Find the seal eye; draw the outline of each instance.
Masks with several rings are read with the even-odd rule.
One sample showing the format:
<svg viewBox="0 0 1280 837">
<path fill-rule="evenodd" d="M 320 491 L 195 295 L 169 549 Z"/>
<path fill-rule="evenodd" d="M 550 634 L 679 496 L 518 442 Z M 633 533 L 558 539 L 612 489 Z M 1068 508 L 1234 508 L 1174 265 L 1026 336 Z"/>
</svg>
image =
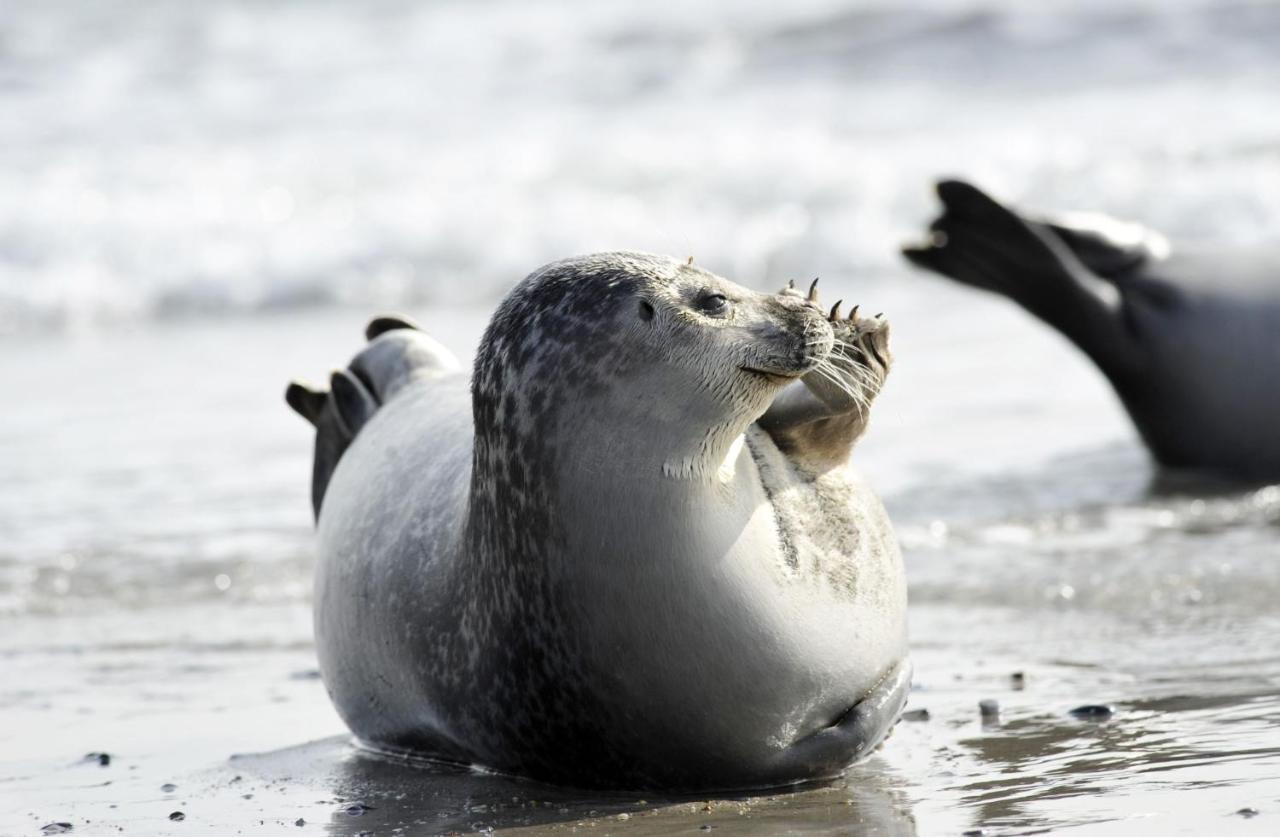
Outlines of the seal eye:
<svg viewBox="0 0 1280 837">
<path fill-rule="evenodd" d="M 696 306 L 701 313 L 711 316 L 719 316 L 725 314 L 729 308 L 729 303 L 728 299 L 725 295 L 717 293 L 712 293 L 701 296 L 698 300 Z"/>
</svg>

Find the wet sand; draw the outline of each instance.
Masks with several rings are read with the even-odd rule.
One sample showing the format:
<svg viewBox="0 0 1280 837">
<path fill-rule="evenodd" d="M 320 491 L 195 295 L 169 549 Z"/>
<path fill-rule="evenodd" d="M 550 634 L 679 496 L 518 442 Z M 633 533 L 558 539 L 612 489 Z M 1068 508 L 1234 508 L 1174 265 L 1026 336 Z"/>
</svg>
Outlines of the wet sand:
<svg viewBox="0 0 1280 837">
<path fill-rule="evenodd" d="M 909 710 L 927 710 L 928 720 L 903 721 L 881 751 L 834 786 L 747 798 L 705 799 L 600 796 L 380 759 L 351 749 L 317 677 L 310 639 L 309 432 L 281 401 L 282 383 L 293 374 L 319 379 L 358 345 L 362 312 L 172 324 L 75 340 L 26 340 L 0 355 L 0 374 L 30 396 L 0 424 L 0 542 L 0 714 L 0 835 L 37 834 L 45 824 L 65 822 L 88 834 L 270 833 L 408 834 L 497 829 L 560 831 L 905 834 L 1022 834 L 1044 829 L 1093 834 L 1260 834 L 1280 815 L 1280 560 L 1280 488 L 1162 487 L 1106 385 L 1072 349 L 1006 305 L 923 278 L 866 287 L 866 302 L 893 317 L 897 366 L 858 459 L 886 499 L 907 556 L 916 679 Z M 464 355 L 478 336 L 486 311 L 426 311 L 417 313 L 431 331 Z M 1076 718 L 1070 710 L 1095 703 L 1113 708 L 1109 719 Z M 981 717 L 983 700 L 998 701 L 998 716 Z"/>
</svg>

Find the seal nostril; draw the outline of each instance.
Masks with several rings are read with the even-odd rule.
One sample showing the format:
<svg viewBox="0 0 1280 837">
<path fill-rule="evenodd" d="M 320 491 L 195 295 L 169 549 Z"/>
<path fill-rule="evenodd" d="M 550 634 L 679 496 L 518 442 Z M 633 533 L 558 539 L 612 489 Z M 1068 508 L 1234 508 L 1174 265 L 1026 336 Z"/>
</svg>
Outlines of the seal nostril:
<svg viewBox="0 0 1280 837">
<path fill-rule="evenodd" d="M 639 315 L 642 320 L 647 322 L 652 320 L 655 314 L 653 306 L 648 302 L 644 300 L 640 300 L 639 305 Z"/>
</svg>

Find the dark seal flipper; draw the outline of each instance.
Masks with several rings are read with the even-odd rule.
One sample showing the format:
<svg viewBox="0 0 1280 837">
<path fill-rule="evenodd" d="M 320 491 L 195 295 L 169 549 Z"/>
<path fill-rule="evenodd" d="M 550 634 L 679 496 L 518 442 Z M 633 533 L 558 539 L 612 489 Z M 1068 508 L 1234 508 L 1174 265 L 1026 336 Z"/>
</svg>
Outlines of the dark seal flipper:
<svg viewBox="0 0 1280 837">
<path fill-rule="evenodd" d="M 286 401 L 291 408 L 314 426 L 318 425 L 328 397 L 327 393 L 321 390 L 316 390 L 299 381 L 292 381 L 286 389 Z"/>
<path fill-rule="evenodd" d="M 286 390 L 286 400 L 289 405 L 312 424 L 316 430 L 313 460 L 312 489 L 313 514 L 318 518 L 324 494 L 334 469 L 352 437 L 345 428 L 334 401 L 329 392 L 314 389 L 300 382 L 290 382 Z"/>
<path fill-rule="evenodd" d="M 337 370 L 331 374 L 331 392 L 334 405 L 341 428 L 349 440 L 354 438 L 378 409 L 379 403 L 362 382 L 353 374 L 346 370 Z"/>
<path fill-rule="evenodd" d="M 352 360 L 348 368 L 332 372 L 329 391 L 317 390 L 299 382 L 290 383 L 285 393 L 287 403 L 317 429 L 313 464 L 312 497 L 313 511 L 318 519 L 326 488 L 338 462 L 352 441 L 378 410 L 409 380 L 418 375 L 449 372 L 457 365 L 448 351 L 422 332 L 411 320 L 397 316 L 381 316 L 371 320 L 364 332 L 368 343 Z"/>
<path fill-rule="evenodd" d="M 966 182 L 951 180 L 939 182 L 936 189 L 944 211 L 930 226 L 930 238 L 923 244 L 903 247 L 903 255 L 912 263 L 965 284 L 1006 296 L 1066 335 L 1114 380 L 1130 377 L 1140 371 L 1141 347 L 1123 312 L 1122 286 L 1111 280 L 1137 257 L 1107 244 L 1104 238 L 1077 232 L 1069 235 L 1079 252 L 1061 237 L 1054 226 L 1019 215 Z M 1111 272 L 1111 276 L 1097 274 L 1084 259 Z"/>
<path fill-rule="evenodd" d="M 383 315 L 373 319 L 366 327 L 365 334 L 367 340 L 371 341 L 389 331 L 405 329 L 417 331 L 421 330 L 417 324 L 407 318 L 396 315 Z"/>
</svg>

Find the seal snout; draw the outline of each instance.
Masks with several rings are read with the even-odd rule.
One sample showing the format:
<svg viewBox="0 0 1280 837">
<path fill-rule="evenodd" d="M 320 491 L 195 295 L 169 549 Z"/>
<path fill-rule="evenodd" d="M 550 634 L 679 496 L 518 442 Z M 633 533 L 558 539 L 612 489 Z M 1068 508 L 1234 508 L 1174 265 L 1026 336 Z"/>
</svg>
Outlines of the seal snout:
<svg viewBox="0 0 1280 837">
<path fill-rule="evenodd" d="M 798 378 L 812 369 L 828 355 L 834 343 L 834 333 L 816 306 L 798 293 L 793 296 L 780 294 L 765 297 L 761 302 L 763 316 L 752 334 L 751 356 L 741 368 L 777 380 Z"/>
</svg>

